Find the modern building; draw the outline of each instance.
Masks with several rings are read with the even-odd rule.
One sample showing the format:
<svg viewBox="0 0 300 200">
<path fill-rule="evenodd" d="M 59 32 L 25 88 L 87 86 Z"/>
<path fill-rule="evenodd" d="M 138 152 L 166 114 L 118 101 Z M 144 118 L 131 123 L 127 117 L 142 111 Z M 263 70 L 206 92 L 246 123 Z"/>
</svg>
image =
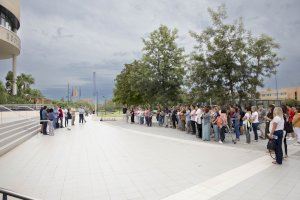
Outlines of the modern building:
<svg viewBox="0 0 300 200">
<path fill-rule="evenodd" d="M 20 54 L 21 44 L 20 38 L 18 37 L 17 32 L 19 30 L 20 26 L 20 4 L 19 0 L 0 0 L 0 60 L 7 59 L 12 59 L 13 82 L 13 95 L 17 95 L 16 76 L 17 56 Z"/>
<path fill-rule="evenodd" d="M 294 87 L 284 88 L 278 89 L 278 93 L 276 89 L 272 89 L 270 88 L 260 91 L 260 99 L 263 100 L 276 100 L 276 99 L 280 100 L 284 100 L 291 99 L 299 101 L 300 99 L 300 86 L 298 87 Z M 278 99 L 277 97 L 278 95 Z"/>
</svg>

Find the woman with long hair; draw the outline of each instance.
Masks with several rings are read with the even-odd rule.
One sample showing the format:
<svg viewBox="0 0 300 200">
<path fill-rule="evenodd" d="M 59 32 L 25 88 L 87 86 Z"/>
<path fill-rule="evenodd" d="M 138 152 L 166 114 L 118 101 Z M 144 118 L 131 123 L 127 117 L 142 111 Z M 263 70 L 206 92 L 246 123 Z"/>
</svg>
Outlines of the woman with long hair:
<svg viewBox="0 0 300 200">
<path fill-rule="evenodd" d="M 282 108 L 284 123 L 284 140 L 283 138 L 284 148 L 285 154 L 284 158 L 287 158 L 288 157 L 287 142 L 287 138 L 289 131 L 290 133 L 289 128 L 290 130 L 289 125 L 289 121 L 288 123 L 289 116 L 288 109 L 286 105 L 282 105 L 281 108 Z"/>
<path fill-rule="evenodd" d="M 211 123 L 211 117 L 209 111 L 210 110 L 209 107 L 205 107 L 203 115 L 202 130 L 203 131 L 202 136 L 203 141 L 210 141 L 210 130 L 211 126 L 210 121 Z"/>
<path fill-rule="evenodd" d="M 271 122 L 270 123 L 269 131 L 270 131 L 269 137 L 274 139 L 275 141 L 275 149 L 276 161 L 273 161 L 274 164 L 282 164 L 283 155 L 282 146 L 283 133 L 284 127 L 284 120 L 282 108 L 278 107 L 275 107 L 273 113 L 273 118 Z"/>
<path fill-rule="evenodd" d="M 258 119 L 259 115 L 257 111 L 257 107 L 256 106 L 252 106 L 251 110 L 252 112 L 251 118 L 252 126 L 255 138 L 255 141 L 258 142 L 258 131 L 259 121 Z"/>
</svg>

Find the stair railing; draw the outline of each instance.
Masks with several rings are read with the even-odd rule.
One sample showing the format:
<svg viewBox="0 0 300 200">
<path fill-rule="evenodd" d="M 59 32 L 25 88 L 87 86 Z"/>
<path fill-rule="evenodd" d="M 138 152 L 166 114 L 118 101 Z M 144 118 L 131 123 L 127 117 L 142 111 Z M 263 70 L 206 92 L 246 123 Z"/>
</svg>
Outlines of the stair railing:
<svg viewBox="0 0 300 200">
<path fill-rule="evenodd" d="M 0 194 L 2 194 L 2 200 L 8 200 L 8 197 L 12 197 L 22 200 L 37 200 L 37 199 L 23 195 L 20 194 L 3 188 L 0 188 Z"/>
</svg>

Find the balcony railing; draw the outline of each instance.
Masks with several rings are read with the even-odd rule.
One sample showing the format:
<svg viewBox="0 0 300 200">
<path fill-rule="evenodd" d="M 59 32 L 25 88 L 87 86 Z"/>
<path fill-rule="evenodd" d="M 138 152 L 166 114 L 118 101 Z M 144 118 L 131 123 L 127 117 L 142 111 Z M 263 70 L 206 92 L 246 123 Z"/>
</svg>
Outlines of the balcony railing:
<svg viewBox="0 0 300 200">
<path fill-rule="evenodd" d="M 9 190 L 3 189 L 5 188 L 0 188 L 0 194 L 2 194 L 2 200 L 8 200 L 8 197 L 12 197 L 16 198 L 20 200 L 38 200 L 36 199 L 31 197 L 25 196 Z"/>
</svg>

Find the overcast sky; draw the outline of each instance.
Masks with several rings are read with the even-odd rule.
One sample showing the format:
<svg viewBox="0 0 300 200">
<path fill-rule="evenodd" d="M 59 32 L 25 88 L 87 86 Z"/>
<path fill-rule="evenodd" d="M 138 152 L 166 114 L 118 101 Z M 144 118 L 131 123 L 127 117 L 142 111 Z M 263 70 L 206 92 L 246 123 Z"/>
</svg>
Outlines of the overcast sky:
<svg viewBox="0 0 300 200">
<path fill-rule="evenodd" d="M 294 86 L 300 85 L 300 35 L 300 0 L 222 0 L 137 0 L 50 0 L 21 0 L 21 27 L 18 33 L 22 41 L 22 52 L 18 59 L 18 73 L 24 72 L 32 74 L 36 80 L 36 88 L 41 89 L 45 97 L 56 98 L 66 97 L 67 85 L 68 81 L 72 85 L 82 87 L 82 96 L 87 97 L 92 96 L 92 72 L 97 72 L 97 85 L 102 96 L 111 97 L 113 93 L 114 81 L 115 76 L 120 72 L 124 64 L 140 58 L 143 44 L 141 38 L 146 37 L 149 33 L 163 24 L 179 30 L 178 44 L 190 52 L 195 42 L 187 33 L 191 30 L 199 32 L 207 27 L 210 23 L 207 11 L 208 7 L 215 8 L 225 2 L 230 20 L 243 17 L 246 28 L 257 34 L 265 33 L 273 37 L 281 44 L 280 55 L 285 58 L 279 69 L 278 79 L 279 87 Z M 0 61 L 0 79 L 3 80 L 7 71 L 11 69 L 11 60 L 6 61 Z M 275 87 L 274 77 L 266 81 L 266 87 Z"/>
</svg>

